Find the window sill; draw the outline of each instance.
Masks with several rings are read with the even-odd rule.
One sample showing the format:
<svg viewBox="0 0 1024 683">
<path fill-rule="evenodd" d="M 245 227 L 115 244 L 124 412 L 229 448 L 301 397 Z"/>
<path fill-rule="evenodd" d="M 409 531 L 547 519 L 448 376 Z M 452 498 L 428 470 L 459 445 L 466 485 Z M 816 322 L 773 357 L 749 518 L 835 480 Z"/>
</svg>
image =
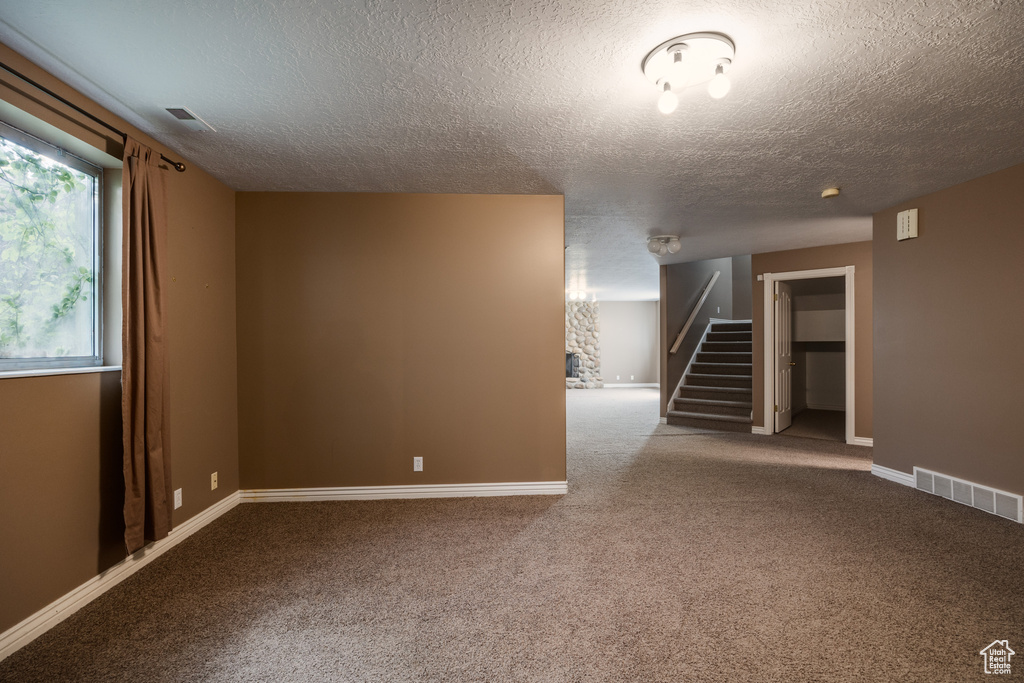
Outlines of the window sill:
<svg viewBox="0 0 1024 683">
<path fill-rule="evenodd" d="M 0 371 L 0 380 L 4 379 L 43 376 L 59 375 L 82 374 L 121 371 L 121 366 L 91 366 L 87 367 L 58 368 Z"/>
</svg>

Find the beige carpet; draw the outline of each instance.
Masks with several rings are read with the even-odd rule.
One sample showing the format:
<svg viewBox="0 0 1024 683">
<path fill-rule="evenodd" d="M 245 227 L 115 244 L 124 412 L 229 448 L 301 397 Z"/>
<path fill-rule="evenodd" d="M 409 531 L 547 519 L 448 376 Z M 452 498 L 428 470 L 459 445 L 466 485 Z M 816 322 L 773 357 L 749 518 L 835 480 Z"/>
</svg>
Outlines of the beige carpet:
<svg viewBox="0 0 1024 683">
<path fill-rule="evenodd" d="M 872 477 L 869 449 L 807 439 L 707 433 L 658 424 L 656 389 L 568 391 L 569 496 L 549 497 L 246 505 L 239 507 L 1 664 L 0 681 L 917 681 L 984 680 L 980 650 L 998 637 L 1022 654 L 1009 681 L 1024 677 L 1024 526 Z"/>
<path fill-rule="evenodd" d="M 792 416 L 792 425 L 783 432 L 787 436 L 828 440 L 846 442 L 845 427 L 846 411 L 820 410 L 816 409 L 806 409 Z"/>
</svg>

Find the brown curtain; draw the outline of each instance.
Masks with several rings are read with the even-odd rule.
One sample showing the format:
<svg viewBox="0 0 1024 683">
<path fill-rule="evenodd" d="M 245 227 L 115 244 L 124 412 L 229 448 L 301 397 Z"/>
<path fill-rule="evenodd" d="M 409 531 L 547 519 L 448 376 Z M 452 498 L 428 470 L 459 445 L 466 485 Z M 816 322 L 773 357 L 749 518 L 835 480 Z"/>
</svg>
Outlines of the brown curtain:
<svg viewBox="0 0 1024 683">
<path fill-rule="evenodd" d="M 124 511 L 126 548 L 131 554 L 149 542 L 165 538 L 171 529 L 173 502 L 170 465 L 168 352 L 166 333 L 166 210 L 164 186 L 159 154 L 128 137 L 125 144 L 123 172 L 122 373 L 122 403 L 125 494 Z"/>
</svg>

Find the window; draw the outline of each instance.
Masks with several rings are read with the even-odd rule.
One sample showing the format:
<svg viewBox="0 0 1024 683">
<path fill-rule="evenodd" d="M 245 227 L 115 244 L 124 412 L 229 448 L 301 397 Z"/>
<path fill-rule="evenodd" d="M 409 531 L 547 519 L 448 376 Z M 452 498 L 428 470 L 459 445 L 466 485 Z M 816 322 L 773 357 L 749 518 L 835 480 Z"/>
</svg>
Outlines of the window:
<svg viewBox="0 0 1024 683">
<path fill-rule="evenodd" d="M 0 371 L 100 365 L 102 361 L 100 324 L 101 240 L 100 221 L 101 169 L 50 144 L 0 122 Z"/>
</svg>

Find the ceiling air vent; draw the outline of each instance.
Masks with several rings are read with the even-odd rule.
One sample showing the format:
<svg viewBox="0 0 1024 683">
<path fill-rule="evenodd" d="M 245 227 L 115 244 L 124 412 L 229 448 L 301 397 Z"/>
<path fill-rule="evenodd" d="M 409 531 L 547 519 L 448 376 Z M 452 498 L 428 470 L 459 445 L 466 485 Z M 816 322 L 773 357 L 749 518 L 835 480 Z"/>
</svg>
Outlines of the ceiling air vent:
<svg viewBox="0 0 1024 683">
<path fill-rule="evenodd" d="M 215 132 L 215 129 L 187 108 L 183 107 L 177 107 L 173 108 L 167 108 L 166 110 L 188 128 L 193 131 L 200 132 Z"/>
</svg>

